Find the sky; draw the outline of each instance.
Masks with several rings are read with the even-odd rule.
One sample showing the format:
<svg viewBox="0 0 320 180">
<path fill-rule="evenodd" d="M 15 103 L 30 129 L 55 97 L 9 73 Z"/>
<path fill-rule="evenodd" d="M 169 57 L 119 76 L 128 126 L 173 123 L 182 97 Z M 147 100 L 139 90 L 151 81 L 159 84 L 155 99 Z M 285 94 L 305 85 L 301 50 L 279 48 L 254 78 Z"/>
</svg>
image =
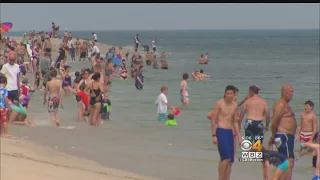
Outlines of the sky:
<svg viewBox="0 0 320 180">
<path fill-rule="evenodd" d="M 215 3 L 199 4 L 192 3 L 192 4 L 183 3 L 177 4 L 136 3 L 114 4 L 103 3 L 98 4 L 92 3 L 85 4 L 79 3 L 72 4 L 70 3 L 62 4 L 58 3 L 54 4 L 48 3 L 37 4 L 33 3 L 29 4 L 21 3 L 1 3 L 1 22 L 12 22 L 14 25 L 12 31 L 37 30 L 50 30 L 52 21 L 60 26 L 60 30 L 144 30 L 172 30 L 195 29 L 319 29 L 319 4 L 302 4 L 296 3 L 270 4 L 233 4 L 229 3 L 219 4 Z"/>
</svg>

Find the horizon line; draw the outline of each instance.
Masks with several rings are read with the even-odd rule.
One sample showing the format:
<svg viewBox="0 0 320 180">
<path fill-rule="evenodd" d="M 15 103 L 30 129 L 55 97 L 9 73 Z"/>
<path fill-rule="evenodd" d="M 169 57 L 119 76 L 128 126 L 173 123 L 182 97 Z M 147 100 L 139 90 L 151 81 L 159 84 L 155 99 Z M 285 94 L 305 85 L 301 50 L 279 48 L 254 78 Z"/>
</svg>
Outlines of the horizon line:
<svg viewBox="0 0 320 180">
<path fill-rule="evenodd" d="M 60 30 L 60 32 L 67 31 L 75 32 L 90 31 L 94 31 L 98 32 L 105 31 L 223 31 L 221 30 L 230 31 L 240 31 L 265 30 L 320 30 L 320 28 L 258 28 L 246 29 L 242 28 L 244 29 L 103 29 L 99 30 L 99 29 L 94 30 L 90 29 L 80 30 L 71 30 L 73 29 L 67 30 Z M 14 32 L 22 32 L 31 31 L 29 30 L 19 30 L 15 31 L 11 31 L 7 33 Z M 46 31 L 44 30 L 34 30 L 37 31 Z"/>
</svg>

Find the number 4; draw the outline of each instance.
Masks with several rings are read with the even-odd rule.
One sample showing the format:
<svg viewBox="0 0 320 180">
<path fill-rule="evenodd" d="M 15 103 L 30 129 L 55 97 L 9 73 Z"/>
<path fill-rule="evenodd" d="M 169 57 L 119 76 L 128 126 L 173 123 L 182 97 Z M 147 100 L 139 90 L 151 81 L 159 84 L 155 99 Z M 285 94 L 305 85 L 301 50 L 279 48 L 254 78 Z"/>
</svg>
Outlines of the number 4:
<svg viewBox="0 0 320 180">
<path fill-rule="evenodd" d="M 261 140 L 257 140 L 253 146 L 252 145 L 252 149 L 257 151 L 260 152 L 263 150 L 262 143 L 261 145 Z"/>
</svg>

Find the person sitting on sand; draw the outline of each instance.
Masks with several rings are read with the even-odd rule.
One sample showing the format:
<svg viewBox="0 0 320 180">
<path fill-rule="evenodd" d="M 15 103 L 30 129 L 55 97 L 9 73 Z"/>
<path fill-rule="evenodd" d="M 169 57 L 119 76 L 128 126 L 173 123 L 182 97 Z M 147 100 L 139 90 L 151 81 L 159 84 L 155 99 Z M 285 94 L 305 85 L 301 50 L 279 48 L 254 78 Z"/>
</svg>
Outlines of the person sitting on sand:
<svg viewBox="0 0 320 180">
<path fill-rule="evenodd" d="M 203 54 L 201 54 L 198 60 L 199 65 L 200 64 L 204 64 L 204 61 Z"/>
<path fill-rule="evenodd" d="M 47 102 L 47 95 L 49 91 L 48 106 L 48 111 L 50 114 L 50 118 L 52 122 L 52 124 L 57 126 L 58 128 L 60 125 L 60 124 L 58 116 L 58 109 L 61 102 L 61 106 L 63 109 L 63 92 L 62 85 L 61 81 L 57 79 L 57 74 L 58 76 L 57 70 L 53 70 L 50 72 L 51 80 L 48 82 L 47 83 L 46 88 L 44 94 L 44 99 L 43 104 L 45 105 Z"/>
</svg>

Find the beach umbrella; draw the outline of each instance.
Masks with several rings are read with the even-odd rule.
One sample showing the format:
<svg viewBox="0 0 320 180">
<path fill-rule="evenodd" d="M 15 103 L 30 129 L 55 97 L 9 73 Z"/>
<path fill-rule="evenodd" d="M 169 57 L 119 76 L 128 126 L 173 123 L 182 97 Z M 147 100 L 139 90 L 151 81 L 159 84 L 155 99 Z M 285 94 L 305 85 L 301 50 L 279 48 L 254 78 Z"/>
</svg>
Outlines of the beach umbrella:
<svg viewBox="0 0 320 180">
<path fill-rule="evenodd" d="M 13 26 L 14 25 L 10 22 L 3 22 L 5 23 L 1 23 L 1 29 L 0 27 L 1 33 L 1 34 L 5 33 L 11 30 Z"/>
</svg>

